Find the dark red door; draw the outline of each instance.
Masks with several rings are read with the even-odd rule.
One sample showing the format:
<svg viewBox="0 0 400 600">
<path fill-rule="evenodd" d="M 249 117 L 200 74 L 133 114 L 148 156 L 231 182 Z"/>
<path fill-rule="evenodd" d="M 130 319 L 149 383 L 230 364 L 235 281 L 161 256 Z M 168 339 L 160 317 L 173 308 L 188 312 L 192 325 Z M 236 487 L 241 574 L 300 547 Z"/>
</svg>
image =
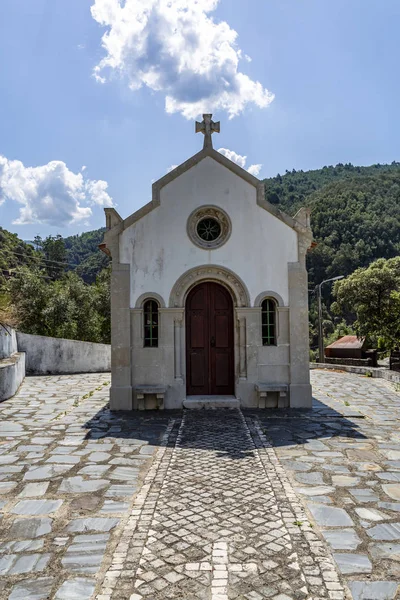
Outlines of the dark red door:
<svg viewBox="0 0 400 600">
<path fill-rule="evenodd" d="M 233 304 L 229 292 L 222 286 L 213 282 L 205 282 L 198 285 L 189 293 L 186 304 L 186 351 L 187 373 L 187 395 L 232 395 L 234 391 L 233 316 Z"/>
</svg>

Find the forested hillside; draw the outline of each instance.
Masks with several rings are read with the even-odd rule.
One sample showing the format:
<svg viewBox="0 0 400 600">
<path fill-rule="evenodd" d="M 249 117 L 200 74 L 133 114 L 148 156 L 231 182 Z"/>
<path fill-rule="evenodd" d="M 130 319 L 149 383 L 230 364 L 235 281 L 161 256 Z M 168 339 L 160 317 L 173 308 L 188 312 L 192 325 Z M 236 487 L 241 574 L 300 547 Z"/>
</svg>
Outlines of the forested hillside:
<svg viewBox="0 0 400 600">
<path fill-rule="evenodd" d="M 6 322 L 28 333 L 32 333 L 92 341 L 110 342 L 109 271 L 108 267 L 110 259 L 99 250 L 98 245 L 103 239 L 103 229 L 65 238 L 59 235 L 43 238 L 36 236 L 33 242 L 27 243 L 19 239 L 18 236 L 0 228 L 0 322 Z"/>
<path fill-rule="evenodd" d="M 398 174 L 400 170 L 400 162 L 393 161 L 390 165 L 382 164 L 376 164 L 371 166 L 363 167 L 354 166 L 350 163 L 346 164 L 339 163 L 335 166 L 325 166 L 321 169 L 305 171 L 295 171 L 297 170 L 288 171 L 283 175 L 279 174 L 275 177 L 263 180 L 266 184 L 266 199 L 273 204 L 278 204 L 282 210 L 293 216 L 299 209 L 299 208 L 308 204 L 309 198 L 314 192 L 328 185 L 342 180 L 355 179 L 359 180 L 369 176 L 374 176 L 379 174 L 392 173 Z"/>
<path fill-rule="evenodd" d="M 32 246 L 24 242 L 17 236 L 0 227 L 0 321 L 10 321 L 10 312 L 9 307 L 10 303 L 10 299 L 6 289 L 5 283 L 10 276 L 19 268 L 25 266 L 32 268 L 36 265 L 40 266 L 40 255 L 34 250 Z"/>
<path fill-rule="evenodd" d="M 312 208 L 312 227 L 317 245 L 308 255 L 309 282 L 310 291 L 322 280 L 339 275 L 346 276 L 380 258 L 389 258 L 400 255 L 400 163 L 394 162 L 389 165 L 373 165 L 369 167 L 356 167 L 350 164 L 333 166 L 311 171 L 293 171 L 265 180 L 267 200 L 293 216 L 302 205 Z M 69 237 L 51 236 L 45 239 L 35 238 L 33 247 L 0 227 L 0 318 L 12 314 L 17 321 L 24 315 L 27 330 L 35 330 L 39 327 L 48 334 L 68 336 L 96 341 L 107 341 L 109 337 L 109 309 L 108 304 L 109 258 L 97 249 L 103 238 L 104 228 Z M 330 314 L 331 288 L 324 286 L 324 332 L 334 336 L 339 321 L 342 333 L 353 321 L 346 315 L 347 323 Z M 315 296 L 310 295 L 311 344 L 316 345 L 316 317 Z M 21 271 L 11 286 L 1 274 L 11 270 Z M 30 314 L 31 307 L 39 304 L 30 302 L 32 295 L 42 299 L 42 305 L 36 314 Z M 85 328 L 85 323 L 93 323 L 88 332 Z"/>
<path fill-rule="evenodd" d="M 32 265 L 36 263 L 40 260 L 40 256 L 31 245 L 25 242 L 18 237 L 17 234 L 13 234 L 0 227 L 0 268 L 1 272 L 10 270 L 23 265 Z"/>
<path fill-rule="evenodd" d="M 309 172 L 294 171 L 266 180 L 266 198 L 287 213 L 294 215 L 301 206 L 309 206 L 312 210 L 311 222 L 317 246 L 308 254 L 310 288 L 323 280 L 338 275 L 347 276 L 360 266 L 366 266 L 379 257 L 390 258 L 400 254 L 400 162 L 389 165 L 374 165 L 370 167 L 355 167 L 351 165 L 339 165 Z"/>
<path fill-rule="evenodd" d="M 72 265 L 77 265 L 76 272 L 88 283 L 94 282 L 101 270 L 108 266 L 110 259 L 103 253 L 99 250 L 98 246 L 103 240 L 105 228 L 100 229 L 87 232 L 77 235 L 64 238 L 64 242 L 66 250 L 67 261 Z M 74 268 L 73 266 L 68 268 Z"/>
</svg>

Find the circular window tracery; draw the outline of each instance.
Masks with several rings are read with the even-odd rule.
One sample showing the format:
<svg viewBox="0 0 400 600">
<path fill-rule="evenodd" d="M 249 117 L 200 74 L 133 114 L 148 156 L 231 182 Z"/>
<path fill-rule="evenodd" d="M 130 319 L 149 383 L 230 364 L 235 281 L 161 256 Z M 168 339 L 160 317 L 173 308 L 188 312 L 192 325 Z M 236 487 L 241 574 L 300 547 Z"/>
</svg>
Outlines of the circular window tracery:
<svg viewBox="0 0 400 600">
<path fill-rule="evenodd" d="M 207 249 L 215 249 L 220 247 L 229 239 L 231 232 L 231 222 L 228 215 L 220 208 L 213 206 L 205 206 L 195 210 L 189 217 L 187 226 L 188 234 L 193 243 L 202 248 Z"/>
<path fill-rule="evenodd" d="M 213 241 L 217 240 L 221 233 L 221 228 L 220 224 L 216 219 L 212 218 L 205 218 L 198 222 L 197 228 L 197 232 L 200 238 L 206 242 Z"/>
</svg>

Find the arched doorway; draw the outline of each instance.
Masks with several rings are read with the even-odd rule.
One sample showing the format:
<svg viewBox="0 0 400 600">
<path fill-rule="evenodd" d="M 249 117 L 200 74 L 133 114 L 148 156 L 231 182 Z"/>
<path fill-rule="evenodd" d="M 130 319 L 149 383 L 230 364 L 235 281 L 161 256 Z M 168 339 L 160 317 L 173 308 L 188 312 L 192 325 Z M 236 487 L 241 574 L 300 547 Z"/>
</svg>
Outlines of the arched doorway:
<svg viewBox="0 0 400 600">
<path fill-rule="evenodd" d="M 229 291 L 221 285 L 215 282 L 206 281 L 195 286 L 187 296 L 186 305 L 186 351 L 187 395 L 234 395 L 234 342 L 233 319 L 233 303 Z"/>
</svg>

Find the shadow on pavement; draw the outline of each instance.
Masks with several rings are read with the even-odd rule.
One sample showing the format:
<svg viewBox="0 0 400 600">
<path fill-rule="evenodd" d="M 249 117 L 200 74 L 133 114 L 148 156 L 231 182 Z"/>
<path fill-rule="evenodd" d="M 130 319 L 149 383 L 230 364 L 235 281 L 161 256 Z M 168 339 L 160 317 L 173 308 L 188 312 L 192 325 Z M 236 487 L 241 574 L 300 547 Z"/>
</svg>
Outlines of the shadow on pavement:
<svg viewBox="0 0 400 600">
<path fill-rule="evenodd" d="M 351 438 L 366 439 L 359 430 L 357 421 L 363 418 L 359 412 L 344 409 L 344 414 L 314 398 L 312 410 L 280 409 L 242 409 L 245 416 L 259 419 L 266 434 L 275 447 L 305 444 L 331 437 L 340 436 Z M 144 441 L 153 446 L 158 446 L 171 418 L 176 419 L 175 430 L 179 427 L 183 412 L 179 410 L 131 412 L 113 412 L 105 407 L 84 425 L 87 432 L 87 439 L 111 438 L 123 438 L 134 444 L 134 440 Z M 220 452 L 222 456 L 229 445 L 224 429 L 229 419 L 229 411 L 222 409 L 206 411 L 187 411 L 191 416 L 190 439 L 185 440 L 186 445 Z M 196 428 L 192 425 L 198 421 L 199 430 L 212 423 L 214 438 L 205 448 L 203 434 L 196 435 Z M 234 458 L 243 458 L 247 456 L 250 448 L 236 448 Z M 176 430 L 169 443 L 173 444 L 176 437 Z M 229 429 L 229 436 L 235 435 L 235 430 Z"/>
<path fill-rule="evenodd" d="M 357 411 L 346 409 L 340 412 L 313 397 L 313 408 L 309 410 L 284 409 L 280 410 L 246 410 L 246 414 L 256 415 L 261 422 L 264 432 L 270 440 L 274 447 L 291 446 L 311 443 L 338 436 L 354 439 L 366 439 L 365 435 L 359 430 L 359 422 L 365 419 L 363 415 Z"/>
</svg>

